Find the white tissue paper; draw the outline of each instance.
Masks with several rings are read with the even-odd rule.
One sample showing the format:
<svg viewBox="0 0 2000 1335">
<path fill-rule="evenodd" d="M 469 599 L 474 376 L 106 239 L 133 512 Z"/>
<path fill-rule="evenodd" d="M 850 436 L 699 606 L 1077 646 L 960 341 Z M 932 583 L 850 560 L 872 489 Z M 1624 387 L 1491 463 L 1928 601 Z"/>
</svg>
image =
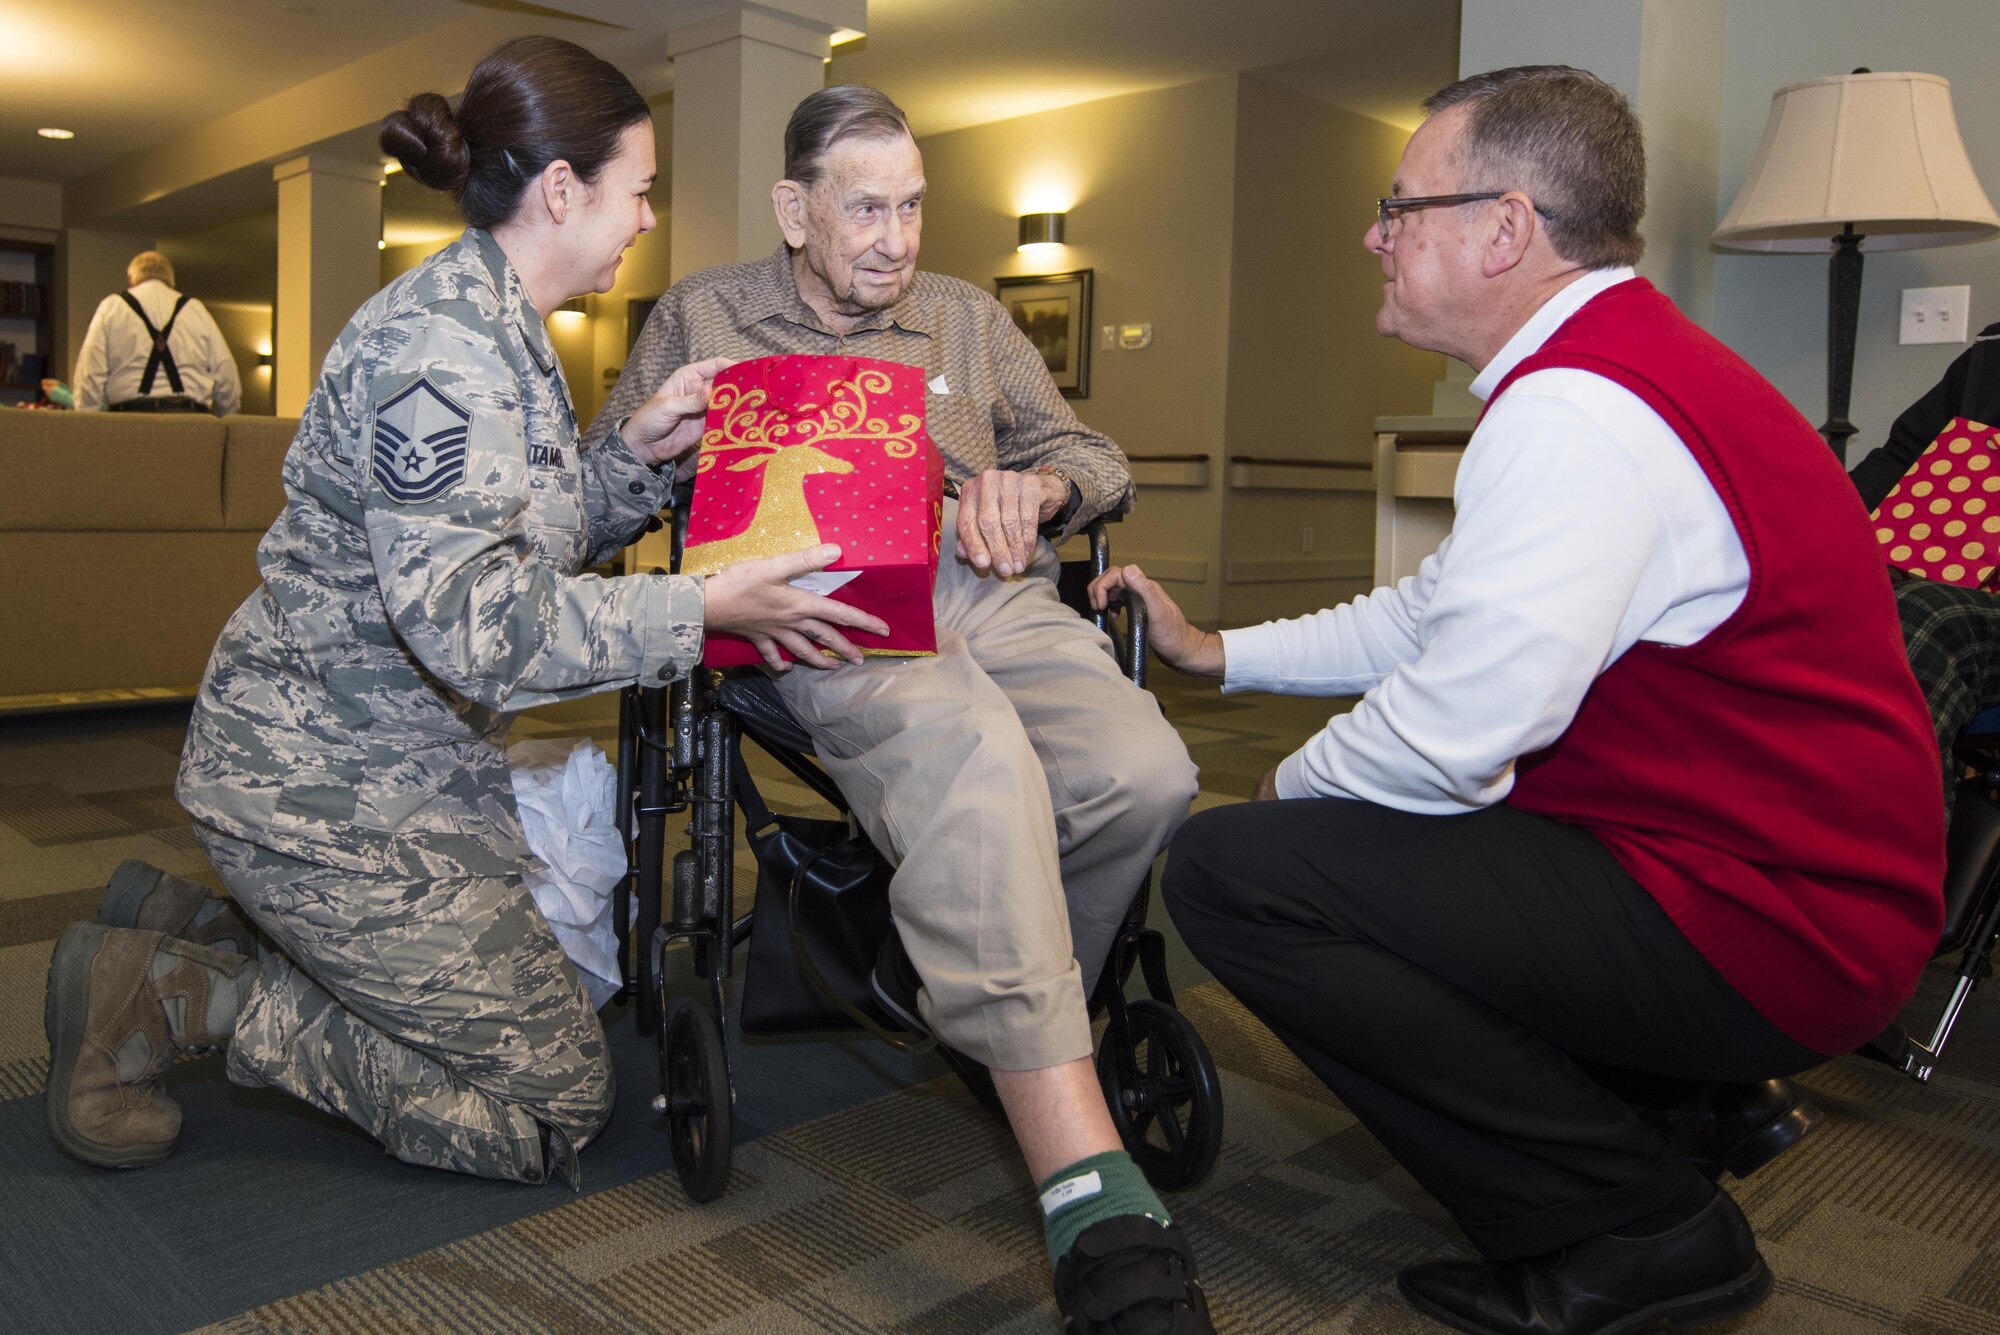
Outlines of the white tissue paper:
<svg viewBox="0 0 2000 1335">
<path fill-rule="evenodd" d="M 547 867 L 527 874 L 524 882 L 568 957 L 577 966 L 593 1007 L 602 1007 L 618 989 L 620 972 L 611 893 L 627 869 L 627 854 L 615 824 L 616 771 L 598 747 L 588 739 L 575 741 L 525 740 L 508 749 L 511 780 L 529 848 Z"/>
</svg>

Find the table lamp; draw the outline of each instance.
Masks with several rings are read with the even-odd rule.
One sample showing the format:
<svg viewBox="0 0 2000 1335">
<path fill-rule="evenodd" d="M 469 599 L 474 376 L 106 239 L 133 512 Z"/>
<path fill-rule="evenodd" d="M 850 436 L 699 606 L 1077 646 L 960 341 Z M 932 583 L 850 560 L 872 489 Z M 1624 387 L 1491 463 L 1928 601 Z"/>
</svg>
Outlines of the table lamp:
<svg viewBox="0 0 2000 1335">
<path fill-rule="evenodd" d="M 1845 467 L 1845 445 L 1857 429 L 1847 420 L 1862 275 L 1861 241 L 1867 239 L 1871 250 L 1903 249 L 1973 242 L 2000 234 L 2000 219 L 1976 177 L 1956 126 L 1946 78 L 1911 72 L 1876 73 L 1863 69 L 1847 75 L 1818 78 L 1780 88 L 1774 95 L 1765 132 L 1746 180 L 1712 239 L 1722 249 L 1815 254 L 1830 247 L 1827 420 L 1820 429 Z"/>
</svg>

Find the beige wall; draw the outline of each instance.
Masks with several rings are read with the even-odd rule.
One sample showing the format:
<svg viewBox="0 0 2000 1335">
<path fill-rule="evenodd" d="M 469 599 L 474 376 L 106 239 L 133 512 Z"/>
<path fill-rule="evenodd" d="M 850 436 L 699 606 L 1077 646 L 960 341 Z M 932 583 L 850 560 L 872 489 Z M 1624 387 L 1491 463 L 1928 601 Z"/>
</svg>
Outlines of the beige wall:
<svg viewBox="0 0 2000 1335">
<path fill-rule="evenodd" d="M 63 197 L 61 185 L 0 176 L 0 228 L 29 228 L 52 232 L 62 226 Z"/>
<path fill-rule="evenodd" d="M 229 346 L 238 371 L 241 388 L 240 413 L 255 415 L 274 414 L 273 376 L 271 367 L 259 365 L 258 357 L 272 350 L 273 325 L 272 308 L 264 305 L 227 302 L 204 302 Z"/>
<path fill-rule="evenodd" d="M 1200 453 L 1217 459 L 1223 452 L 1237 82 L 1231 78 L 1109 99 L 922 139 L 929 193 L 926 202 L 922 267 L 957 276 L 990 291 L 995 275 L 1093 269 L 1094 324 L 1151 322 L 1153 344 L 1143 351 L 1092 351 L 1089 397 L 1073 404 L 1084 421 L 1110 435 L 1131 455 Z M 1182 578 L 1171 586 L 1196 617 L 1213 618 L 1219 570 L 1219 467 L 1211 467 L 1207 489 L 1146 488 L 1137 511 L 1112 534 L 1120 559 L 1162 559 Z M 1020 213 L 1066 209 L 1068 246 L 1047 260 L 1014 250 Z"/>
<path fill-rule="evenodd" d="M 1407 136 L 1403 131 L 1247 75 L 1238 94 L 1233 281 L 1229 326 L 1226 434 L 1230 456 L 1346 464 L 1341 473 L 1291 474 L 1283 486 L 1237 486 L 1223 491 L 1222 623 L 1245 624 L 1331 605 L 1372 588 L 1374 495 L 1367 487 L 1377 415 L 1429 412 L 1431 385 L 1443 375 L 1445 359 L 1378 336 L 1372 324 L 1382 285 L 1380 262 L 1360 242 L 1372 219 L 1372 199 L 1387 189 Z M 1342 482 L 1350 489 L 1300 489 L 1300 476 Z"/>
</svg>

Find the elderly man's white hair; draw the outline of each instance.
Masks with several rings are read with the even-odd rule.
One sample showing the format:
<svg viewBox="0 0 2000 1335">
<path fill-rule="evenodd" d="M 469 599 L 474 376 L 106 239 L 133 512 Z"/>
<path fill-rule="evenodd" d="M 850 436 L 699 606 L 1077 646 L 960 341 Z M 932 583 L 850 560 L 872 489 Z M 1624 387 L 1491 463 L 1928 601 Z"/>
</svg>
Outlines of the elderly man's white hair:
<svg viewBox="0 0 2000 1335">
<path fill-rule="evenodd" d="M 156 279 L 172 287 L 175 282 L 175 274 L 171 261 L 163 254 L 157 251 L 149 250 L 138 254 L 129 262 L 127 270 L 128 286 L 136 286 L 144 281 Z"/>
</svg>

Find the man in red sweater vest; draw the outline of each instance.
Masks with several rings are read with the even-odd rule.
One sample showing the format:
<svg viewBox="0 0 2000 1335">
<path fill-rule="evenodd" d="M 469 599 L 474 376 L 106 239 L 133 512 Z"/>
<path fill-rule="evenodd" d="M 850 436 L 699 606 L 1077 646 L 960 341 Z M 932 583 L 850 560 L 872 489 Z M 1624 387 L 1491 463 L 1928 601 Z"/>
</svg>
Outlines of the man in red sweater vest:
<svg viewBox="0 0 2000 1335">
<path fill-rule="evenodd" d="M 1155 648 L 1169 664 L 1238 689 L 1363 698 L 1264 778 L 1254 802 L 1197 814 L 1173 842 L 1162 887 L 1175 920 L 1198 957 L 1290 1047 L 1453 1215 L 1485 1260 L 1417 1263 L 1398 1276 L 1409 1302 L 1461 1331 L 1580 1335 L 1702 1324 L 1754 1308 L 1773 1284 L 1746 1219 L 1714 1179 L 1755 1169 L 1803 1135 L 1817 1115 L 1783 1079 L 1876 1034 L 1907 999 L 1940 931 L 1943 825 L 1936 751 L 1864 511 L 1824 443 L 1772 387 L 1635 274 L 1645 175 L 1642 135 L 1626 99 L 1593 75 L 1531 66 L 1464 79 L 1434 95 L 1365 240 L 1385 270 L 1379 332 L 1468 361 L 1487 409 L 1460 465 L 1453 534 L 1414 576 L 1337 609 L 1217 635 L 1195 630 L 1137 566 L 1104 575 L 1093 598 L 1138 595 L 1152 611 Z"/>
</svg>

